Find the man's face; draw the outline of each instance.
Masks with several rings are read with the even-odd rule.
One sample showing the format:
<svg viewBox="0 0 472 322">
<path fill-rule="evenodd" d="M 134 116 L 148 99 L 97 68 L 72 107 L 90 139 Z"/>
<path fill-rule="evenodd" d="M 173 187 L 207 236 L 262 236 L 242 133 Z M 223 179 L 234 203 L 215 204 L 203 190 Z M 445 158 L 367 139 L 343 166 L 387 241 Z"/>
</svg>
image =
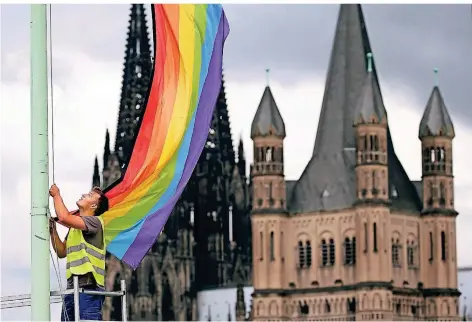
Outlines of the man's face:
<svg viewBox="0 0 472 322">
<path fill-rule="evenodd" d="M 85 210 L 94 209 L 97 207 L 100 196 L 97 192 L 96 192 L 92 190 L 86 194 L 83 194 L 76 204 L 81 208 Z"/>
</svg>

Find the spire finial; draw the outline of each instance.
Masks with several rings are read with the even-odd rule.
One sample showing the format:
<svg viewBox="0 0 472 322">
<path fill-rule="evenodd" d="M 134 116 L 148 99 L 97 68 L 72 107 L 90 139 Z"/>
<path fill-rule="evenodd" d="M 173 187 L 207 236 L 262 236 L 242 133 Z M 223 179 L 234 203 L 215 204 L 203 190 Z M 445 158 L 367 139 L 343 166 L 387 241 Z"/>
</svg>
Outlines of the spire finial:
<svg viewBox="0 0 472 322">
<path fill-rule="evenodd" d="M 370 52 L 366 54 L 367 58 L 367 72 L 371 73 L 372 71 L 372 58 L 373 56 L 371 52 Z"/>
<path fill-rule="evenodd" d="M 266 85 L 269 86 L 269 79 L 270 69 L 266 69 Z"/>
<path fill-rule="evenodd" d="M 434 78 L 435 76 L 435 86 L 436 86 L 440 85 L 437 83 L 439 83 L 438 76 L 438 72 L 439 72 L 438 68 L 434 68 L 433 70 L 435 75 Z"/>
</svg>

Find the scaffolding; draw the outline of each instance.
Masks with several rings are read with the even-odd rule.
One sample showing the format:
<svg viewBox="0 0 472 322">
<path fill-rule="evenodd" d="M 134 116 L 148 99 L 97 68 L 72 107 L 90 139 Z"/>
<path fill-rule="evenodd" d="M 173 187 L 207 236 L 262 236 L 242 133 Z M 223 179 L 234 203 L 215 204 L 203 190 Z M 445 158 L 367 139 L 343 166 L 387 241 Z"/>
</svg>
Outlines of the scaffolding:
<svg viewBox="0 0 472 322">
<path fill-rule="evenodd" d="M 80 293 L 94 295 L 102 295 L 106 297 L 121 297 L 122 321 L 127 322 L 127 308 L 126 285 L 126 281 L 121 279 L 121 289 L 118 291 L 102 291 L 90 290 L 79 287 L 78 276 L 73 276 L 74 288 L 61 291 L 50 291 L 50 304 L 63 303 L 63 296 L 73 294 L 74 296 L 74 314 L 76 322 L 80 321 L 80 308 L 79 297 Z M 23 295 L 6 296 L 1 298 L 1 309 L 8 309 L 29 306 L 31 305 L 31 294 L 21 294 Z"/>
</svg>

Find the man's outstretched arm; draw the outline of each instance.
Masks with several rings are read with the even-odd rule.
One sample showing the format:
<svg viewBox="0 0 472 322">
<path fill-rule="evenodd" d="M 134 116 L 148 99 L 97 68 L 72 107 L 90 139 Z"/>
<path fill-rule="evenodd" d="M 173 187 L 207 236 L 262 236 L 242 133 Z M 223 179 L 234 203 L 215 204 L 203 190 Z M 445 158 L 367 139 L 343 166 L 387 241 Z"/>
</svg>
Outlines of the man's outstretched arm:
<svg viewBox="0 0 472 322">
<path fill-rule="evenodd" d="M 67 254 L 66 241 L 66 240 L 62 241 L 58 235 L 55 223 L 53 220 L 50 220 L 49 225 L 49 230 L 51 237 L 51 243 L 54 250 L 60 259 L 61 258 L 65 258 Z"/>
<path fill-rule="evenodd" d="M 69 212 L 64 203 L 59 190 L 56 185 L 53 185 L 50 190 L 50 194 L 53 198 L 54 208 L 59 222 L 65 226 L 82 230 L 87 230 L 85 223 L 82 218 L 78 216 L 72 215 L 73 212 Z"/>
</svg>

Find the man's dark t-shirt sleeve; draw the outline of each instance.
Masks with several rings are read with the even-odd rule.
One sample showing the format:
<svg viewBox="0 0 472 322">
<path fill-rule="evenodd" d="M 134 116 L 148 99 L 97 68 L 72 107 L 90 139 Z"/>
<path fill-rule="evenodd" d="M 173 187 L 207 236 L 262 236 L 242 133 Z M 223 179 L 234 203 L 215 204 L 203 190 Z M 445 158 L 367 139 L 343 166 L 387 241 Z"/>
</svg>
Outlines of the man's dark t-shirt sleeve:
<svg viewBox="0 0 472 322">
<path fill-rule="evenodd" d="M 98 233 L 98 232 L 102 230 L 101 222 L 100 221 L 97 217 L 93 216 L 83 216 L 85 217 L 81 217 L 84 221 L 87 230 L 83 231 L 83 234 L 86 235 L 94 235 Z"/>
</svg>

